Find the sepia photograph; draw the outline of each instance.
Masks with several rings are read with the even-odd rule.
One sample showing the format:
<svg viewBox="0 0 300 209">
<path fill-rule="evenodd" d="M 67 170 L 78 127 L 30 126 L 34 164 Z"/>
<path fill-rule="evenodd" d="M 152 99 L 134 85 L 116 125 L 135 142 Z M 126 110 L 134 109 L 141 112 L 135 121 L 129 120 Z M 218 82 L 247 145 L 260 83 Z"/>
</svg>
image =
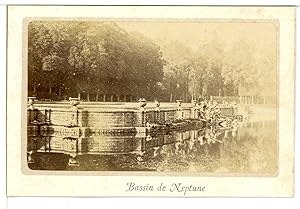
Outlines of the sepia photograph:
<svg viewBox="0 0 300 209">
<path fill-rule="evenodd" d="M 295 36 L 295 7 L 283 7 L 151 6 L 9 6 L 7 20 L 7 176 L 7 196 L 123 197 L 292 197 L 294 193 L 294 150 Z"/>
<path fill-rule="evenodd" d="M 248 173 L 276 175 L 278 158 L 277 121 L 277 110 L 278 24 L 274 21 L 228 21 L 145 20 L 41 20 L 31 20 L 26 24 L 28 57 L 27 152 L 27 165 L 33 170 L 108 171 L 204 172 L 209 173 Z"/>
</svg>

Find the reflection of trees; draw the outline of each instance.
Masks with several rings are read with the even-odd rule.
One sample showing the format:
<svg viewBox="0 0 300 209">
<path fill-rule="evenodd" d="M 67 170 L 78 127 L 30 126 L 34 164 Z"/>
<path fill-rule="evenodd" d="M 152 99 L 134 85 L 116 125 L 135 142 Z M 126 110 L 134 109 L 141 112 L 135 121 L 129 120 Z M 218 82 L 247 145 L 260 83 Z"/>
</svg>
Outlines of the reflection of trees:
<svg viewBox="0 0 300 209">
<path fill-rule="evenodd" d="M 157 151 L 154 158 L 152 154 L 148 153 L 148 158 L 140 164 L 143 166 L 148 167 L 148 162 L 151 162 L 151 168 L 163 171 L 186 171 L 209 172 L 274 172 L 276 169 L 276 145 L 275 134 L 272 128 L 265 128 L 259 127 L 252 129 L 239 128 L 238 130 L 228 129 L 222 129 L 212 126 L 196 131 L 189 131 L 189 138 L 183 137 L 183 134 L 178 133 L 173 135 L 174 139 L 176 142 L 172 144 L 161 146 L 155 151 Z"/>
<path fill-rule="evenodd" d="M 222 135 L 223 130 L 218 130 L 212 126 L 208 126 L 203 129 L 199 130 L 190 131 L 173 133 L 172 135 L 174 138 L 175 143 L 163 146 L 156 148 L 155 152 L 155 158 L 152 154 L 153 148 L 148 150 L 148 152 L 143 156 L 144 162 L 142 163 L 145 167 L 151 165 L 160 170 L 181 171 L 190 169 L 194 164 L 201 171 L 212 171 L 216 168 L 217 164 L 215 164 L 216 160 L 220 157 L 220 138 Z"/>
<path fill-rule="evenodd" d="M 238 172 L 274 172 L 276 168 L 276 134 L 273 128 L 266 128 L 258 127 L 254 129 L 252 128 L 239 128 L 237 137 L 228 137 L 224 139 L 224 143 L 222 145 L 222 155 L 220 159 L 222 167 L 226 167 L 229 171 Z"/>
<path fill-rule="evenodd" d="M 62 169 L 101 170 L 147 170 L 170 171 L 220 172 L 266 172 L 271 173 L 276 171 L 277 155 L 277 145 L 275 129 L 277 125 L 266 126 L 262 127 L 260 122 L 247 127 L 239 127 L 237 131 L 232 128 L 227 129 L 214 126 L 207 126 L 198 130 L 176 132 L 172 133 L 156 134 L 143 138 L 132 138 L 112 140 L 100 143 L 101 139 L 95 144 L 89 144 L 86 151 L 95 148 L 96 150 L 103 149 L 103 145 L 110 143 L 108 149 L 117 148 L 119 154 L 111 155 L 100 155 L 95 152 L 91 155 L 84 154 L 77 157 L 80 162 L 80 167 L 74 168 L 66 168 L 65 161 L 61 162 L 59 156 L 52 161 L 49 154 L 37 162 L 37 166 L 44 169 L 54 169 L 56 163 Z M 45 153 L 37 153 L 33 154 L 42 156 Z M 121 153 L 121 147 L 125 154 Z"/>
</svg>

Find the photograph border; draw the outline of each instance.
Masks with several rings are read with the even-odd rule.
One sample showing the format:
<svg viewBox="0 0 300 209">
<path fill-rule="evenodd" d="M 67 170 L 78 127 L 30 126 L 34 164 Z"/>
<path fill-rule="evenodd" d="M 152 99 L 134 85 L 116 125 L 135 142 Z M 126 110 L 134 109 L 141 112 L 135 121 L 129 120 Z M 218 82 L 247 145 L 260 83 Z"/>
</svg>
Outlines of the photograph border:
<svg viewBox="0 0 300 209">
<path fill-rule="evenodd" d="M 183 176 L 165 177 L 163 180 L 155 178 L 158 176 L 135 176 L 131 177 L 117 176 L 68 176 L 26 175 L 22 175 L 20 167 L 16 162 L 20 162 L 20 155 L 19 151 L 20 144 L 15 137 L 19 136 L 20 127 L 13 127 L 20 118 L 20 110 L 12 111 L 15 107 L 22 107 L 18 97 L 20 92 L 16 92 L 20 86 L 20 78 L 17 74 L 20 70 L 20 57 L 14 58 L 12 54 L 21 54 L 19 34 L 20 30 L 20 17 L 28 15 L 28 10 L 31 7 L 12 6 L 8 6 L 8 42 L 7 101 L 8 105 L 7 114 L 7 183 L 8 187 L 7 192 L 8 196 L 92 196 L 176 196 L 180 197 L 183 195 L 167 193 L 163 194 L 154 193 L 142 193 L 134 192 L 129 194 L 124 191 L 124 182 L 134 181 L 138 183 L 143 182 L 147 177 L 147 181 L 155 183 L 162 181 L 169 183 L 175 180 L 189 183 L 201 182 L 210 186 L 210 190 L 200 194 L 192 194 L 187 196 L 207 196 L 214 197 L 243 196 L 251 197 L 255 196 L 264 197 L 289 197 L 293 196 L 294 186 L 294 107 L 295 53 L 295 7 L 289 7 L 263 8 L 263 12 L 259 15 L 255 13 L 258 7 L 248 7 L 241 12 L 242 7 L 231 7 L 221 8 L 193 7 L 193 11 L 187 15 L 189 17 L 196 12 L 203 11 L 203 13 L 196 13 L 201 16 L 205 15 L 209 12 L 222 9 L 222 14 L 228 14 L 231 9 L 236 11 L 228 16 L 236 15 L 253 17 L 262 15 L 265 19 L 272 19 L 272 17 L 278 17 L 282 30 L 287 33 L 282 34 L 280 38 L 280 67 L 278 77 L 280 81 L 279 84 L 279 118 L 285 119 L 287 124 L 279 123 L 279 173 L 276 178 L 262 177 L 258 179 L 252 177 L 246 178 L 236 177 L 230 178 L 230 189 L 228 178 L 221 179 L 218 177 L 181 177 Z M 55 8 L 60 11 L 55 15 L 60 15 L 61 10 L 56 7 L 52 7 L 51 11 L 47 11 L 47 14 L 55 12 Z M 280 144 L 283 135 L 288 143 L 281 147 Z M 44 187 L 37 188 L 29 186 L 39 183 Z M 115 7 L 108 10 L 111 11 L 121 11 Z M 190 8 L 179 8 L 186 13 Z M 172 11 L 170 16 L 176 16 L 176 11 Z M 10 12 L 17 12 L 18 16 L 13 16 Z M 104 14 L 108 15 L 107 7 L 105 7 L 107 11 L 102 10 Z M 33 13 L 36 15 L 41 14 L 41 10 Z M 93 185 L 94 189 L 88 189 L 87 186 Z M 35 5 L 35 11 L 42 8 Z M 220 16 L 220 12 L 211 15 Z M 95 14 L 95 9 L 88 14 Z M 54 192 L 49 186 L 56 188 Z M 259 190 L 255 190 L 255 186 L 259 186 Z M 284 90 L 286 92 L 284 95 L 280 94 Z M 79 192 L 74 188 L 81 188 Z M 71 12 L 75 15 L 77 10 Z M 282 37 L 290 37 L 290 39 L 285 39 Z M 68 10 L 65 6 L 63 10 Z M 137 15 L 141 15 L 140 10 Z M 76 185 L 71 185 L 75 181 Z M 282 164 L 283 159 L 286 163 Z M 150 10 L 151 6 L 146 8 Z M 158 16 L 156 12 L 154 16 Z M 10 22 L 17 23 L 15 25 Z M 248 188 L 244 188 L 246 184 Z"/>
</svg>

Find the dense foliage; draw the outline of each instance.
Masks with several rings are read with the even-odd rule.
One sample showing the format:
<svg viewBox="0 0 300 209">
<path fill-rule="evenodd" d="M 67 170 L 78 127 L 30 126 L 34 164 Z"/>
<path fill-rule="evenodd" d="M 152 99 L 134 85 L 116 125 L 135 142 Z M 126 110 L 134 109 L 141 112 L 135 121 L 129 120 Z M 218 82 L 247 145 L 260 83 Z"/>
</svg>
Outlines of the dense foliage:
<svg viewBox="0 0 300 209">
<path fill-rule="evenodd" d="M 77 96 L 77 93 L 95 95 L 130 95 L 134 100 L 138 97 L 144 97 L 148 100 L 157 99 L 161 101 L 173 101 L 178 98 L 186 101 L 210 95 L 231 96 L 238 95 L 241 86 L 250 89 L 252 95 L 261 95 L 264 89 L 275 92 L 276 63 L 275 56 L 267 55 L 261 57 L 259 49 L 242 42 L 237 42 L 229 46 L 215 40 L 210 43 L 200 44 L 195 50 L 179 42 L 170 42 L 166 39 L 158 45 L 146 37 L 138 33 L 130 33 L 123 29 L 113 22 L 90 22 L 36 21 L 30 23 L 28 29 L 28 82 L 29 94 L 34 94 L 41 98 L 60 99 L 64 96 Z"/>
<path fill-rule="evenodd" d="M 146 38 L 139 34 L 130 34 L 113 23 L 101 22 L 103 23 L 87 22 L 32 22 L 29 26 L 28 60 L 29 84 L 29 91 L 39 87 L 39 92 L 51 88 L 57 92 L 50 96 L 56 96 L 59 88 L 67 95 L 76 95 L 77 92 L 86 93 L 118 95 L 142 95 L 145 97 L 156 96 L 159 82 L 163 79 L 163 68 L 164 62 L 161 55 L 159 46 L 154 44 Z"/>
<path fill-rule="evenodd" d="M 165 77 L 163 82 L 165 90 L 170 95 L 184 99 L 193 97 L 193 99 L 206 96 L 226 96 L 249 95 L 267 95 L 271 96 L 276 94 L 276 56 L 272 56 L 273 51 L 268 54 L 261 54 L 260 50 L 252 46 L 246 44 L 242 42 L 237 42 L 229 46 L 215 40 L 208 43 L 199 45 L 195 51 L 179 42 L 172 42 L 162 46 L 163 56 L 167 63 L 164 68 Z M 242 88 L 245 92 L 239 92 Z"/>
</svg>

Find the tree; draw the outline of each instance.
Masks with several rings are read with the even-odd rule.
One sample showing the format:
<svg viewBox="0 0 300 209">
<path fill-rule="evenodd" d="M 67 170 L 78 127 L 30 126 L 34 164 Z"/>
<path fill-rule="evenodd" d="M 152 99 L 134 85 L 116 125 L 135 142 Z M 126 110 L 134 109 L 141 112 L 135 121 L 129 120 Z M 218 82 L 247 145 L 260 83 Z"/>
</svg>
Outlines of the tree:
<svg viewBox="0 0 300 209">
<path fill-rule="evenodd" d="M 37 88 L 49 88 L 51 93 L 51 89 L 54 87 L 61 87 L 64 79 L 64 57 L 68 43 L 66 42 L 66 38 L 67 34 L 65 30 L 62 26 L 53 24 L 52 22 L 42 22 L 39 21 L 35 22 L 31 22 L 28 27 L 29 34 L 28 41 L 28 63 L 29 89 L 33 88 L 35 92 Z"/>
<path fill-rule="evenodd" d="M 109 22 L 65 22 L 61 21 L 53 22 L 36 21 L 29 24 L 28 60 L 29 64 L 29 90 L 34 86 L 40 86 L 40 88 L 49 88 L 56 87 L 63 88 L 66 94 L 73 95 L 77 92 L 96 93 L 108 94 L 112 95 L 125 94 L 138 95 L 151 98 L 159 94 L 163 77 L 163 73 L 162 69 L 164 65 L 160 48 L 150 40 L 139 34 L 128 33 L 115 23 Z"/>
</svg>

